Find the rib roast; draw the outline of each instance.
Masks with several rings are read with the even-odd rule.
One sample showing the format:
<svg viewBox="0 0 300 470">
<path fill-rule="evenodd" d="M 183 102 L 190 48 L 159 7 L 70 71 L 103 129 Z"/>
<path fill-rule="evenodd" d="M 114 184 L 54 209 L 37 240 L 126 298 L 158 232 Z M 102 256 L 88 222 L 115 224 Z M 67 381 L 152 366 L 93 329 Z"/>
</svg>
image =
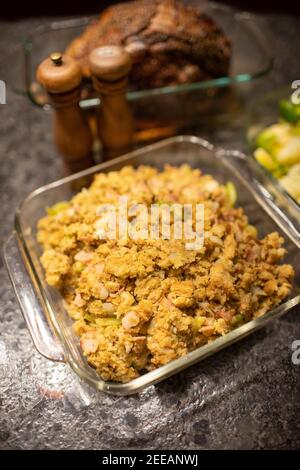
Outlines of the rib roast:
<svg viewBox="0 0 300 470">
<path fill-rule="evenodd" d="M 169 85 L 188 83 L 224 76 L 228 73 L 230 64 L 231 46 L 230 42 L 221 29 L 211 18 L 197 8 L 185 5 L 175 0 L 137 0 L 112 6 L 106 9 L 94 23 L 88 26 L 81 36 L 72 41 L 65 52 L 78 61 L 82 69 L 84 76 L 89 77 L 90 73 L 88 63 L 88 55 L 94 48 L 105 45 L 123 45 L 132 57 L 133 65 L 130 77 L 131 88 L 138 89 L 154 88 Z"/>
</svg>

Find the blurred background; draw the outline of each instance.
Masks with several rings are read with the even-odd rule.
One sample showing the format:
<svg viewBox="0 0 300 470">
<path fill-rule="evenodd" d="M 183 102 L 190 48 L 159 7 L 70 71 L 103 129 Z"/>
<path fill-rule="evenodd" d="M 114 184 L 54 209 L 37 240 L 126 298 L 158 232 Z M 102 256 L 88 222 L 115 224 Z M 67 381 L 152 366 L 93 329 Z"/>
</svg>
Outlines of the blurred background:
<svg viewBox="0 0 300 470">
<path fill-rule="evenodd" d="M 37 2 L 33 0 L 28 0 L 25 2 L 18 2 L 18 6 L 13 2 L 6 2 L 1 7 L 0 18 L 7 19 L 12 19 L 30 16 L 59 15 L 83 14 L 92 13 L 97 13 L 109 5 L 122 2 L 122 0 L 91 0 L 83 2 L 63 2 L 59 0 L 53 0 L 50 2 Z M 222 3 L 226 3 L 243 10 L 262 12 L 279 13 L 295 13 L 300 14 L 300 3 L 290 0 L 277 3 L 271 0 L 223 0 Z"/>
</svg>

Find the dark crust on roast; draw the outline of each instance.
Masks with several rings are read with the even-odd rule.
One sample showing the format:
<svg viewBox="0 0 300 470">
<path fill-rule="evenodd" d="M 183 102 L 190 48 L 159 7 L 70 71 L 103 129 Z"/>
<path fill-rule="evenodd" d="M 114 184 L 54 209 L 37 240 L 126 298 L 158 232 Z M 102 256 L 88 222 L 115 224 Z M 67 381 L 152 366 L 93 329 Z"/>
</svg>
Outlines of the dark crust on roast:
<svg viewBox="0 0 300 470">
<path fill-rule="evenodd" d="M 190 6 L 186 6 L 175 0 L 138 0 L 109 7 L 101 14 L 98 20 L 86 28 L 82 35 L 74 40 L 65 52 L 80 62 L 83 73 L 87 78 L 90 74 L 88 63 L 88 55 L 94 48 L 104 45 L 124 45 L 131 55 L 133 60 L 133 66 L 130 76 L 130 82 L 133 88 L 151 88 L 174 84 L 186 83 L 218 77 L 227 75 L 229 71 L 231 48 L 230 42 L 216 23 L 209 17 L 198 9 Z"/>
</svg>

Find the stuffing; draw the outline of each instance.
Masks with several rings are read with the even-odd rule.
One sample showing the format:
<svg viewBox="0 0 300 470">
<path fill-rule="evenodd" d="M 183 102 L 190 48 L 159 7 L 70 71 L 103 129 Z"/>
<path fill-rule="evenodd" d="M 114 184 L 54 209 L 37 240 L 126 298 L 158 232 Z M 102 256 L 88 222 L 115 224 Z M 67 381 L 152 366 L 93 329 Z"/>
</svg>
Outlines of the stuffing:
<svg viewBox="0 0 300 470">
<path fill-rule="evenodd" d="M 39 221 L 37 238 L 43 248 L 41 259 L 47 282 L 60 290 L 70 315 L 74 320 L 74 328 L 79 337 L 84 355 L 104 380 L 127 382 L 147 371 L 152 370 L 186 354 L 196 348 L 265 313 L 276 306 L 290 293 L 294 274 L 293 266 L 278 263 L 284 257 L 283 238 L 277 233 L 270 233 L 260 240 L 256 228 L 250 225 L 243 209 L 232 206 L 226 187 L 209 175 L 203 175 L 200 170 L 184 165 L 179 167 L 167 166 L 163 171 L 147 166 L 125 167 L 120 170 L 96 175 L 90 187 L 81 191 L 69 201 L 59 203 L 48 210 L 48 215 Z M 118 215 L 120 196 L 126 196 L 129 204 L 145 204 L 149 209 L 152 204 L 167 209 L 170 204 L 204 204 L 204 246 L 186 249 L 185 239 L 166 238 L 162 236 L 162 226 L 158 228 L 160 237 L 147 237 L 133 238 L 128 236 L 111 239 L 105 232 L 99 237 L 99 221 L 109 213 L 99 213 L 98 207 L 104 204 Z M 182 216 L 174 213 L 170 219 L 172 229 Z M 142 224 L 145 229 L 151 222 L 144 217 Z M 133 215 L 128 212 L 128 222 L 132 221 Z M 196 219 L 192 216 L 193 228 Z"/>
</svg>

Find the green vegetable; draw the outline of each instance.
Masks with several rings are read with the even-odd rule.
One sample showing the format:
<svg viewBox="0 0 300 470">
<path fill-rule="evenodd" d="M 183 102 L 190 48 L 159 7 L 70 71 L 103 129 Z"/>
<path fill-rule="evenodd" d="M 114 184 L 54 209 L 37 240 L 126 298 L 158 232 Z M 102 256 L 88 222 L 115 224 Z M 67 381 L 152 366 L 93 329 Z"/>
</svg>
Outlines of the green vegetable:
<svg viewBox="0 0 300 470">
<path fill-rule="evenodd" d="M 293 134 L 296 136 L 300 136 L 300 120 L 295 124 L 293 126 Z"/>
<path fill-rule="evenodd" d="M 94 322 L 94 320 L 95 320 L 93 315 L 88 313 L 85 313 L 84 315 L 84 319 L 90 322 Z"/>
<path fill-rule="evenodd" d="M 257 236 L 257 232 L 258 234 L 256 227 L 252 226 L 254 225 L 248 224 L 245 228 L 249 235 L 253 237 L 254 238 L 258 237 Z"/>
<path fill-rule="evenodd" d="M 54 216 L 58 214 L 67 209 L 70 205 L 70 203 L 66 201 L 62 201 L 57 203 L 51 207 L 46 208 L 48 215 Z"/>
<path fill-rule="evenodd" d="M 206 319 L 206 317 L 194 317 L 192 323 L 192 328 L 194 332 L 194 333 L 198 333 L 199 330 L 203 325 Z"/>
<path fill-rule="evenodd" d="M 273 171 L 277 169 L 278 165 L 278 163 L 274 157 L 263 148 L 260 147 L 255 150 L 254 155 L 256 160 L 263 166 L 270 171 Z"/>
<path fill-rule="evenodd" d="M 285 165 L 290 166 L 300 162 L 300 137 L 296 136 L 294 136 L 289 139 L 289 141 L 278 151 L 277 156 L 278 162 Z"/>
<path fill-rule="evenodd" d="M 232 317 L 232 324 L 236 326 L 244 321 L 244 319 L 243 315 L 239 314 L 237 314 Z"/>
<path fill-rule="evenodd" d="M 225 186 L 227 194 L 227 197 L 229 201 L 231 206 L 235 206 L 234 205 L 237 199 L 237 192 L 234 183 L 230 181 L 228 181 Z"/>
<path fill-rule="evenodd" d="M 300 105 L 296 105 L 294 104 L 289 100 L 281 100 L 279 104 L 280 116 L 285 120 L 289 122 L 294 123 L 298 122 L 300 119 Z"/>
<path fill-rule="evenodd" d="M 282 166 L 279 167 L 274 171 L 272 173 L 275 178 L 278 179 L 282 177 L 286 174 L 287 170 Z"/>
<path fill-rule="evenodd" d="M 109 326 L 114 327 L 118 327 L 122 324 L 121 323 L 120 319 L 114 318 L 97 318 L 95 321 L 97 325 L 105 327 Z"/>
<path fill-rule="evenodd" d="M 279 151 L 288 143 L 290 139 L 293 135 L 293 128 L 290 124 L 286 123 L 279 123 L 268 127 L 259 134 L 256 141 L 256 146 L 262 148 L 268 152 L 271 156 L 276 157 Z"/>
<path fill-rule="evenodd" d="M 291 167 L 288 173 L 288 176 L 290 176 L 299 181 L 300 181 L 300 163 L 298 163 Z"/>
<path fill-rule="evenodd" d="M 287 192 L 298 201 L 300 200 L 300 104 L 296 105 L 288 100 L 282 100 L 279 104 L 281 118 L 283 121 L 268 127 L 259 134 L 256 141 L 257 148 L 254 153 L 256 160 L 276 177 Z"/>
<path fill-rule="evenodd" d="M 73 265 L 73 267 L 74 271 L 78 273 L 82 272 L 85 266 L 84 265 L 84 264 L 78 261 L 76 261 Z"/>
<path fill-rule="evenodd" d="M 257 148 L 254 152 L 254 156 L 259 163 L 268 170 L 277 178 L 278 178 L 286 174 L 287 170 L 284 166 L 285 165 L 280 164 L 275 157 L 271 155 L 265 150 L 261 148 Z"/>
<path fill-rule="evenodd" d="M 159 205 L 159 206 L 164 204 L 169 205 L 173 204 L 172 203 L 171 201 L 165 201 L 159 200 L 154 203 L 158 205 Z"/>
<path fill-rule="evenodd" d="M 300 162 L 292 167 L 291 168 L 285 177 L 284 177 L 279 180 L 281 184 L 290 195 L 295 199 L 299 202 L 300 202 Z"/>
</svg>

